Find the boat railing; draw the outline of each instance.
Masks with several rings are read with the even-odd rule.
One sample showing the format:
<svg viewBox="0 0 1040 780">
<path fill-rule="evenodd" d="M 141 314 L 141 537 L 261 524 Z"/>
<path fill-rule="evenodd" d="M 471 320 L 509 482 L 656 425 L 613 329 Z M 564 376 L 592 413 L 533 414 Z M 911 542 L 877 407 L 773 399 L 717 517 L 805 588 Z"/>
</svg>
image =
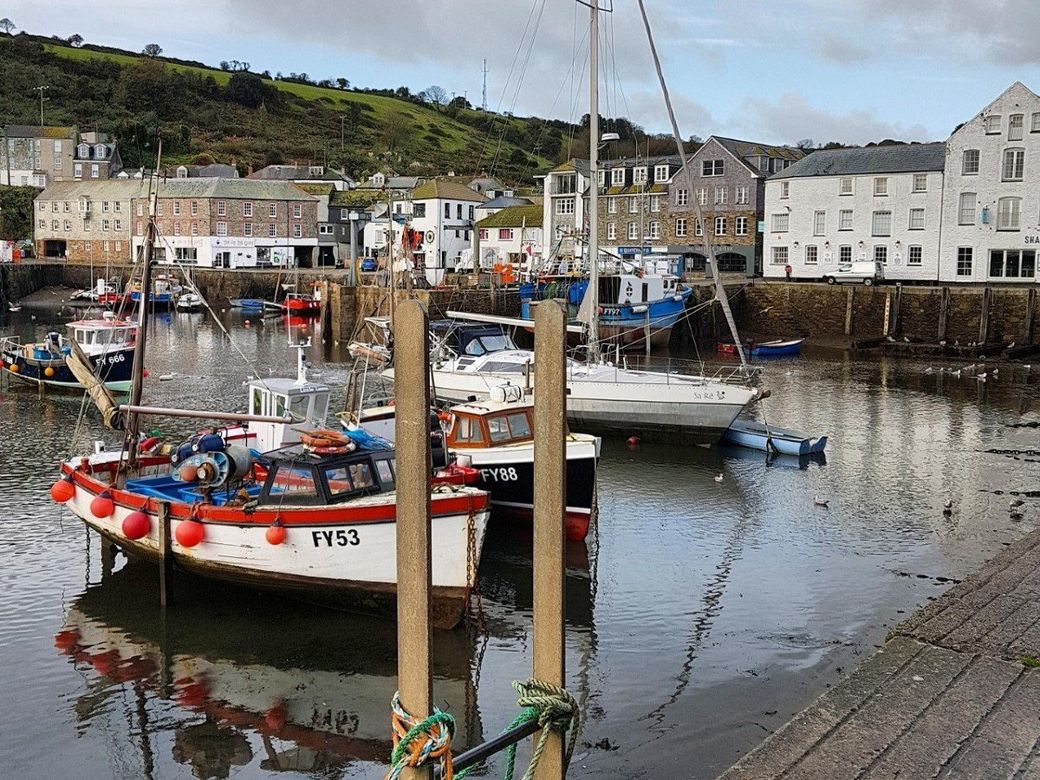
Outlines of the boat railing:
<svg viewBox="0 0 1040 780">
<path fill-rule="evenodd" d="M 698 360 L 677 358 L 655 359 L 638 358 L 630 362 L 628 356 L 622 355 L 619 361 L 604 363 L 614 369 L 614 382 L 618 381 L 620 371 L 635 372 L 645 371 L 665 375 L 665 385 L 671 384 L 673 380 L 687 384 L 700 381 L 746 386 L 755 382 L 761 373 L 761 368 L 754 366 L 744 367 L 726 364 L 710 365 Z M 586 364 L 578 361 L 568 361 L 568 379 L 573 378 L 576 370 L 585 370 Z"/>
</svg>

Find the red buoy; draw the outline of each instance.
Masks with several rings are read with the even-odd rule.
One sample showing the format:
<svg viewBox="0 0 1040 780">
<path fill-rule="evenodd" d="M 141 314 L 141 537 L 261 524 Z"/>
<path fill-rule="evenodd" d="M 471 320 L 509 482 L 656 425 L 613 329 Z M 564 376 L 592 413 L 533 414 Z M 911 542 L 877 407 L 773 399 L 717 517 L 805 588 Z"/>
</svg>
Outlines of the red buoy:
<svg viewBox="0 0 1040 780">
<path fill-rule="evenodd" d="M 147 368 L 143 368 L 142 371 L 142 376 L 143 378 L 147 378 L 150 376 L 150 372 Z"/>
<path fill-rule="evenodd" d="M 140 539 L 147 536 L 150 531 L 150 519 L 144 512 L 138 511 L 134 511 L 125 517 L 122 523 L 122 529 L 123 533 L 128 539 L 135 540 Z"/>
<path fill-rule="evenodd" d="M 181 546 L 189 548 L 196 546 L 203 540 L 205 533 L 203 525 L 197 521 L 193 520 L 187 520 L 179 523 L 175 532 L 175 537 L 177 541 Z"/>
<path fill-rule="evenodd" d="M 95 517 L 102 518 L 108 518 L 114 513 L 114 503 L 109 493 L 107 491 L 100 494 L 91 501 L 90 510 Z"/>
<path fill-rule="evenodd" d="M 67 654 L 71 654 L 81 638 L 80 633 L 76 628 L 60 630 L 55 636 L 54 643 L 55 648 Z"/>
<path fill-rule="evenodd" d="M 640 442 L 639 436 L 632 435 L 627 440 L 627 444 L 629 448 L 634 448 L 638 446 Z"/>
<path fill-rule="evenodd" d="M 266 530 L 265 536 L 268 543 L 276 546 L 284 543 L 286 539 L 287 533 L 285 527 L 282 525 L 280 520 L 275 520 L 273 524 Z"/>
<path fill-rule="evenodd" d="M 71 480 L 67 478 L 58 479 L 51 487 L 50 494 L 53 500 L 58 503 L 65 503 L 70 500 L 75 496 L 75 486 Z"/>
</svg>

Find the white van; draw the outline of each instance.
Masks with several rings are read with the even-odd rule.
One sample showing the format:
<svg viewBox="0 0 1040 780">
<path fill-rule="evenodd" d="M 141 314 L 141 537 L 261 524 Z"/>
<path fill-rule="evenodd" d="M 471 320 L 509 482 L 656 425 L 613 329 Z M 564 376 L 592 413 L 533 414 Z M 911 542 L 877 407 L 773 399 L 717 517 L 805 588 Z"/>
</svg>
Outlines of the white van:
<svg viewBox="0 0 1040 780">
<path fill-rule="evenodd" d="M 840 263 L 837 270 L 823 277 L 828 284 L 833 284 L 846 282 L 853 283 L 861 283 L 867 286 L 882 282 L 884 278 L 883 263 L 874 261 L 860 261 Z"/>
</svg>

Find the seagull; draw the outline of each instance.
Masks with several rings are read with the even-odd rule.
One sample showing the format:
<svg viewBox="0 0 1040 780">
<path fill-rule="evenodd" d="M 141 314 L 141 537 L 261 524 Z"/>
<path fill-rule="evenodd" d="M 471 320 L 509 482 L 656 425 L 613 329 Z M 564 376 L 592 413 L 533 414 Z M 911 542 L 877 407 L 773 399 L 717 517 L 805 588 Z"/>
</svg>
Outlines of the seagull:
<svg viewBox="0 0 1040 780">
<path fill-rule="evenodd" d="M 999 372 L 999 368 L 996 368 L 992 370 L 991 372 L 995 377 Z"/>
<path fill-rule="evenodd" d="M 1005 348 L 1009 350 L 1014 348 L 1016 346 L 1016 342 L 1013 341 Z"/>
<path fill-rule="evenodd" d="M 904 336 L 903 341 L 906 343 L 910 343 L 910 339 L 908 337 Z"/>
<path fill-rule="evenodd" d="M 974 363 L 967 366 L 962 369 L 966 372 L 970 372 L 974 370 L 975 370 L 976 366 Z"/>
<path fill-rule="evenodd" d="M 818 496 L 814 496 L 814 504 L 819 507 L 828 508 L 829 504 L 829 499 L 821 498 Z"/>
<path fill-rule="evenodd" d="M 956 370 L 948 372 L 953 376 L 959 378 L 961 375 L 961 368 Z"/>
<path fill-rule="evenodd" d="M 947 345 L 947 341 L 944 339 L 939 341 L 939 345 L 940 347 L 944 347 Z"/>
<path fill-rule="evenodd" d="M 1031 364 L 1025 364 L 1024 363 L 1023 368 L 1025 371 L 1030 371 L 1031 369 Z"/>
<path fill-rule="evenodd" d="M 21 311 L 22 306 L 18 306 L 11 304 L 9 304 L 9 308 L 8 306 L 10 312 L 17 312 Z"/>
<path fill-rule="evenodd" d="M 953 505 L 952 499 L 947 498 L 944 502 L 943 507 L 944 505 L 944 509 L 948 510 L 952 509 Z"/>
<path fill-rule="evenodd" d="M 722 473 L 718 473 L 714 478 L 714 480 L 718 483 L 720 483 L 724 481 L 724 474 Z"/>
<path fill-rule="evenodd" d="M 1019 499 L 1015 499 L 1009 502 L 1009 509 L 1012 510 L 1023 505 L 1025 500 Z"/>
<path fill-rule="evenodd" d="M 933 369 L 930 366 L 925 368 L 924 372 L 925 374 L 929 374 L 933 373 Z"/>
<path fill-rule="evenodd" d="M 984 372 L 977 375 L 977 380 L 981 382 L 985 382 L 987 378 L 987 374 L 988 373 Z"/>
</svg>

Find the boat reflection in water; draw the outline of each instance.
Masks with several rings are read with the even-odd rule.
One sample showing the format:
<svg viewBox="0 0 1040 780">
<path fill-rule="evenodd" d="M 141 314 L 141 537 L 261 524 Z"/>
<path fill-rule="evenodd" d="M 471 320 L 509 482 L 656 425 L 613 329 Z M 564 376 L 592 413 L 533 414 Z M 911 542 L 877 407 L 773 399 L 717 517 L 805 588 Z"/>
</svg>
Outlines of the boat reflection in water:
<svg viewBox="0 0 1040 780">
<path fill-rule="evenodd" d="M 196 777 L 227 777 L 233 766 L 255 765 L 270 771 L 330 772 L 367 761 L 384 766 L 390 751 L 389 702 L 396 688 L 395 628 L 392 622 L 327 611 L 219 587 L 178 573 L 177 603 L 161 615 L 154 567 L 130 564 L 78 596 L 69 607 L 64 628 L 55 636 L 55 645 L 79 670 L 96 675 L 74 705 L 78 723 L 87 724 L 120 697 L 137 696 L 131 742 L 140 741 L 144 767 L 163 761 L 150 746 L 157 733 L 173 729 L 172 759 L 191 768 Z M 466 631 L 434 631 L 433 664 L 435 705 L 457 716 L 456 744 L 462 749 L 483 740 L 472 677 L 474 640 Z"/>
</svg>

